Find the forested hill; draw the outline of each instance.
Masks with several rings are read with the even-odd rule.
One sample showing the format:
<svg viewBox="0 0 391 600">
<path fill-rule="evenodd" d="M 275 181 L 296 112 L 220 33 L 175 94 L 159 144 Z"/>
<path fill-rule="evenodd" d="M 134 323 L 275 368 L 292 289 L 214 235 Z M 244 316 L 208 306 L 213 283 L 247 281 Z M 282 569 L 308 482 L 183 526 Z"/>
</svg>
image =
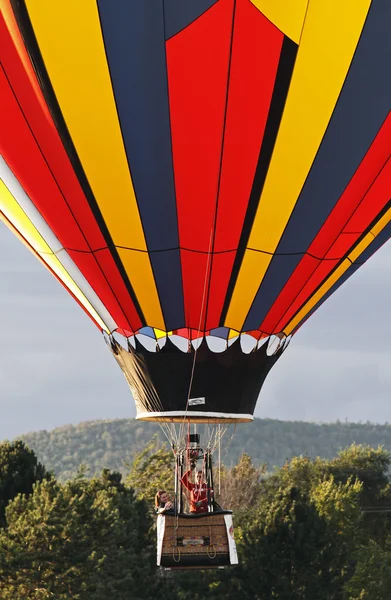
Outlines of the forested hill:
<svg viewBox="0 0 391 600">
<path fill-rule="evenodd" d="M 314 423 L 282 421 L 269 419 L 255 419 L 253 423 L 238 425 L 235 430 L 231 426 L 222 442 L 222 461 L 228 466 L 235 463 L 242 452 L 248 453 L 256 464 L 267 463 L 269 469 L 276 465 L 281 466 L 287 459 L 304 454 L 314 457 L 332 458 L 342 449 L 353 443 L 369 445 L 373 447 L 381 445 L 391 452 L 391 425 L 384 425 L 345 423 L 318 424 Z M 87 465 L 89 476 L 98 473 L 105 467 L 127 473 L 127 464 L 131 463 L 135 453 L 141 451 L 156 433 L 161 441 L 165 439 L 158 426 L 154 424 L 140 422 L 133 419 L 114 420 L 84 422 L 75 426 L 69 425 L 49 431 L 41 431 L 30 433 L 21 437 L 35 452 L 41 462 L 63 480 L 73 475 L 81 464 Z"/>
</svg>

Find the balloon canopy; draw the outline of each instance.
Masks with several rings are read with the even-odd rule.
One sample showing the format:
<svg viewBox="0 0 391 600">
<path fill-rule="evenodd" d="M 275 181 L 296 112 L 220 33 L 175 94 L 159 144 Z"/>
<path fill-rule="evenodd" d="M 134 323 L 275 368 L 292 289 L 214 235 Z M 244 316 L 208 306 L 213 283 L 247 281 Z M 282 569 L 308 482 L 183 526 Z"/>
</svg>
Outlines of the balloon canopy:
<svg viewBox="0 0 391 600">
<path fill-rule="evenodd" d="M 227 403 L 212 381 L 215 376 L 221 383 L 228 373 L 216 366 L 226 352 L 239 355 L 236 375 L 244 386 L 248 372 L 260 374 L 244 403 L 244 413 L 250 416 L 265 375 L 286 346 L 285 340 L 391 236 L 391 34 L 391 2 L 387 0 L 132 0 L 54 0 L 1 0 L 0 33 L 1 162 L 0 216 L 70 292 L 102 331 L 137 337 L 126 351 L 111 339 L 110 344 L 136 395 L 149 384 L 160 399 L 158 411 L 147 392 L 140 412 L 183 413 L 191 396 L 206 398 L 203 410 L 211 416 L 243 414 L 233 400 Z M 171 341 L 155 356 L 139 344 L 148 327 L 158 349 L 169 336 L 187 337 L 188 362 L 171 376 L 184 378 L 170 402 L 156 373 L 170 356 L 172 364 L 178 360 L 177 348 Z M 254 338 L 254 352 L 241 356 L 232 340 L 246 331 Z M 226 343 L 218 361 L 202 337 L 210 334 Z M 275 354 L 257 342 L 278 334 Z M 201 358 L 211 365 L 207 375 L 198 376 Z"/>
</svg>

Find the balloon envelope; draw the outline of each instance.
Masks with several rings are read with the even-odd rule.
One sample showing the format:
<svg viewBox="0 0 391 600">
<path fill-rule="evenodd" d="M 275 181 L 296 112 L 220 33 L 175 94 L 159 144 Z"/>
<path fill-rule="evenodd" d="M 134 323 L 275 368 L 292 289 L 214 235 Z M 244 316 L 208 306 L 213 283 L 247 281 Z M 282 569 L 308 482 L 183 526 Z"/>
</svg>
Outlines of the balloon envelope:
<svg viewBox="0 0 391 600">
<path fill-rule="evenodd" d="M 188 331 L 189 352 L 196 364 L 194 339 L 213 330 L 231 349 L 230 338 L 247 331 L 257 340 L 272 335 L 289 336 L 391 236 L 391 79 L 388 74 L 391 57 L 391 3 L 387 0 L 329 0 L 325 2 L 305 0 L 157 0 L 149 3 L 144 0 L 57 0 L 43 5 L 40 0 L 2 0 L 0 20 L 1 175 L 0 215 L 61 282 L 103 331 L 131 336 L 148 326 L 158 340 Z M 209 393 L 212 412 L 232 414 L 205 383 L 205 398 Z M 192 381 L 189 373 L 179 395 L 186 407 Z M 137 344 L 128 350 L 135 361 L 141 350 Z M 263 358 L 275 362 L 283 348 Z M 264 361 L 259 385 L 270 368 Z M 166 357 L 172 343 L 164 346 Z"/>
</svg>

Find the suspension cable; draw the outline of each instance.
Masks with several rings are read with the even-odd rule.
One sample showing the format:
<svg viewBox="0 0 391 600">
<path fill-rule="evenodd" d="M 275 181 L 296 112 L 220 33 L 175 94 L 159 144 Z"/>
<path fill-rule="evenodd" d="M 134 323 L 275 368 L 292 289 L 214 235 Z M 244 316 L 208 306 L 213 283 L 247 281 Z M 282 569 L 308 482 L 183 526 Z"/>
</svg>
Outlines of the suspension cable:
<svg viewBox="0 0 391 600">
<path fill-rule="evenodd" d="M 198 328 L 198 334 L 200 334 L 206 295 L 207 285 L 210 265 L 211 259 L 211 250 L 213 241 L 213 237 L 214 223 L 211 229 L 207 261 L 204 280 L 204 284 L 201 307 L 200 312 Z M 194 357 L 193 357 L 191 374 L 186 404 L 185 413 L 180 429 L 179 434 L 179 438 L 181 438 L 183 430 L 184 423 L 187 417 L 189 403 L 191 392 L 194 376 L 196 361 L 197 354 L 199 346 L 197 345 L 194 352 Z M 189 340 L 189 341 L 191 345 L 191 340 Z"/>
</svg>

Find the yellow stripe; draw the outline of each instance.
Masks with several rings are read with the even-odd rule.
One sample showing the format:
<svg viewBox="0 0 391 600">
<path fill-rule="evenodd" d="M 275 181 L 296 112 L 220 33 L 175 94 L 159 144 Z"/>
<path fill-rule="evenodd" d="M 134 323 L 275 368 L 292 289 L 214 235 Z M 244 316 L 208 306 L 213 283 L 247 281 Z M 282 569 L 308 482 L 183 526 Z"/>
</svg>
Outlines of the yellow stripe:
<svg viewBox="0 0 391 600">
<path fill-rule="evenodd" d="M 251 0 L 254 5 L 279 29 L 287 36 L 298 44 L 303 24 L 308 3 L 309 0 Z"/>
<path fill-rule="evenodd" d="M 240 332 L 239 332 L 235 330 L 231 329 L 229 330 L 228 339 L 231 339 L 235 337 L 238 337 Z"/>
<path fill-rule="evenodd" d="M 158 340 L 164 337 L 166 337 L 167 333 L 166 331 L 155 328 L 154 327 L 154 331 L 156 339 L 158 339 Z"/>
<path fill-rule="evenodd" d="M 269 255 L 259 252 L 247 250 L 245 254 L 236 285 L 229 307 L 224 325 L 233 329 L 240 331 L 242 330 L 244 320 L 248 312 L 256 292 L 258 288 L 255 289 L 251 282 L 258 281 L 257 274 L 261 272 L 265 272 L 269 264 L 270 260 Z"/>
<path fill-rule="evenodd" d="M 158 329 L 165 330 L 165 325 L 155 285 L 154 284 L 153 274 L 148 254 L 130 250 L 118 249 L 119 256 L 127 273 L 131 275 L 131 281 L 136 292 L 137 298 L 146 318 L 147 324 Z"/>
<path fill-rule="evenodd" d="M 96 0 L 58 0 L 42 4 L 42 0 L 26 0 L 28 11 L 48 73 L 68 129 L 97 202 L 115 245 L 146 250 L 146 245 L 121 134 L 102 37 Z M 164 322 L 148 254 L 125 267 L 148 323 L 164 330 Z"/>
<path fill-rule="evenodd" d="M 23 237 L 28 243 L 33 250 L 53 271 L 64 284 L 74 295 L 92 317 L 105 332 L 110 333 L 110 331 L 87 299 L 64 268 L 58 259 L 54 254 L 41 235 L 28 218 L 2 180 L 0 180 L 0 210 L 4 213 L 15 228 Z M 0 211 L 0 217 L 6 225 L 7 223 Z"/>
<path fill-rule="evenodd" d="M 54 254 L 42 236 L 31 222 L 3 181 L 0 178 L 0 208 L 5 215 L 38 254 Z"/>
<path fill-rule="evenodd" d="M 371 0 L 318 0 L 310 2 L 306 18 L 288 96 L 275 147 L 251 233 L 248 247 L 266 252 L 265 256 L 255 256 L 251 250 L 246 251 L 225 324 L 231 328 L 241 329 L 248 311 L 260 285 L 297 201 L 330 119 L 346 76 L 368 12 Z"/>
<path fill-rule="evenodd" d="M 368 247 L 374 240 L 379 233 L 383 230 L 386 225 L 391 222 L 391 209 L 389 209 L 357 246 L 352 251 L 349 255 L 333 273 L 330 277 L 309 300 L 297 314 L 287 325 L 284 329 L 284 334 L 289 335 L 315 306 L 348 269 Z"/>
</svg>

